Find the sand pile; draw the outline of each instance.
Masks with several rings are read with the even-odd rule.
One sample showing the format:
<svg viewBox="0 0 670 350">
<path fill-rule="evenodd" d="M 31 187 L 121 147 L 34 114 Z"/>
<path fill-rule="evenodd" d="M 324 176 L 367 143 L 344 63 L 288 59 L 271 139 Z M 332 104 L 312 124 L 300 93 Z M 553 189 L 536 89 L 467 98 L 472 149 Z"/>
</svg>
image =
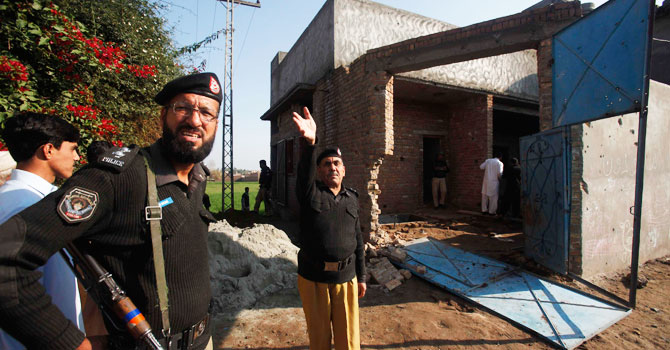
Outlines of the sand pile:
<svg viewBox="0 0 670 350">
<path fill-rule="evenodd" d="M 233 227 L 224 220 L 210 225 L 208 238 L 211 282 L 213 301 L 213 314 L 226 313 L 251 307 L 262 298 L 286 289 L 296 289 L 297 271 L 297 256 L 298 248 L 292 244 L 286 233 L 270 225 L 262 224 L 257 224 L 250 228 L 241 229 Z"/>
</svg>

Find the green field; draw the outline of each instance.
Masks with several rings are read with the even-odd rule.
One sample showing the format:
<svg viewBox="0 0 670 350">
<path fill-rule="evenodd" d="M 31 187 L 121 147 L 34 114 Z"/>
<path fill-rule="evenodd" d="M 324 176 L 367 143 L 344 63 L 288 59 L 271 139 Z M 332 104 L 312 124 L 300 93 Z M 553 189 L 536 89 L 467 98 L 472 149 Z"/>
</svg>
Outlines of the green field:
<svg viewBox="0 0 670 350">
<path fill-rule="evenodd" d="M 249 187 L 250 206 L 250 210 L 253 210 L 256 195 L 258 191 L 259 185 L 257 182 L 234 182 L 234 192 L 235 210 L 241 210 L 241 200 L 245 187 Z M 207 182 L 206 193 L 209 195 L 211 204 L 210 211 L 213 213 L 217 213 L 221 212 L 222 208 L 221 202 L 222 198 L 222 186 L 221 182 Z M 263 202 L 258 210 L 260 214 L 265 214 L 265 207 Z"/>
</svg>

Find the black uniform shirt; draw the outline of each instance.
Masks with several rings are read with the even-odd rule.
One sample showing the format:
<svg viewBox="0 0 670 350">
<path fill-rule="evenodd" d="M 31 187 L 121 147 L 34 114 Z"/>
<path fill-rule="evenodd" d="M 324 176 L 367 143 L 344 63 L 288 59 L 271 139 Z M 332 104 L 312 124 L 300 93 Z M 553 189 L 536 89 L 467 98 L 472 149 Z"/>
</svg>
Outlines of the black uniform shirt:
<svg viewBox="0 0 670 350">
<path fill-rule="evenodd" d="M 447 173 L 449 172 L 449 168 L 445 160 L 435 160 L 434 164 L 433 173 L 433 177 L 438 178 L 445 178 Z"/>
<path fill-rule="evenodd" d="M 316 179 L 316 170 L 314 150 L 314 146 L 306 145 L 303 149 L 298 168 L 296 188 L 298 200 L 301 208 L 300 215 L 300 234 L 299 238 L 300 250 L 298 257 L 298 273 L 303 277 L 312 281 L 326 283 L 341 283 L 348 282 L 356 275 L 359 282 L 365 282 L 364 248 L 359 219 L 358 194 L 354 191 L 343 186 L 340 192 L 336 195 L 324 184 Z M 352 256 L 352 262 L 341 271 L 323 271 L 323 261 L 331 262 L 344 260 Z"/>
<path fill-rule="evenodd" d="M 272 172 L 270 168 L 266 167 L 261 170 L 260 176 L 259 174 L 259 183 L 261 188 L 271 188 L 272 184 Z"/>
<path fill-rule="evenodd" d="M 120 171 L 101 162 L 93 163 L 77 172 L 57 191 L 12 218 L 0 227 L 0 326 L 28 347 L 38 349 L 73 349 L 80 344 L 84 336 L 51 302 L 38 280 L 42 273 L 33 271 L 68 242 L 73 241 L 90 254 L 109 271 L 150 323 L 156 334 L 162 328 L 156 290 L 150 233 L 143 213 L 147 202 L 147 185 L 146 170 L 142 156 L 129 157 L 125 155 L 114 161 L 124 165 Z M 190 174 L 188 186 L 178 181 L 173 168 L 161 152 L 157 143 L 147 149 L 157 176 L 159 202 L 165 200 L 161 223 L 166 274 L 169 292 L 170 320 L 173 331 L 181 331 L 199 321 L 206 315 L 211 297 L 207 245 L 207 226 L 214 218 L 202 207 L 202 196 L 205 190 L 207 170 L 201 164 L 196 164 Z M 56 210 L 76 188 L 96 198 L 94 207 L 85 219 L 74 223 L 69 222 Z M 209 337 L 203 336 L 197 339 L 195 349 L 204 348 Z"/>
</svg>

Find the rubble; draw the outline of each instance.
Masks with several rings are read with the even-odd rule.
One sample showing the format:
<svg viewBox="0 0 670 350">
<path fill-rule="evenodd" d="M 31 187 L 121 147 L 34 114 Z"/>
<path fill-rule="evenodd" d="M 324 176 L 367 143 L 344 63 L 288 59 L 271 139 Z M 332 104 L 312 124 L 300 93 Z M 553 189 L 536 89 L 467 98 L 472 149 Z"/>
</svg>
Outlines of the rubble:
<svg viewBox="0 0 670 350">
<path fill-rule="evenodd" d="M 391 291 L 396 288 L 402 284 L 399 279 L 394 279 L 392 280 L 383 285 L 390 291 Z"/>
<path fill-rule="evenodd" d="M 382 255 L 384 255 L 389 258 L 395 261 L 402 263 L 404 263 L 407 257 L 407 254 L 403 249 L 394 247 L 388 247 L 388 248 L 382 251 Z"/>
<path fill-rule="evenodd" d="M 403 276 L 405 280 L 409 280 L 412 276 L 411 272 L 409 270 L 405 269 L 402 269 L 399 271 L 402 276 Z"/>
<path fill-rule="evenodd" d="M 390 291 L 401 285 L 403 281 L 407 279 L 403 273 L 399 271 L 396 267 L 392 265 L 388 258 L 384 257 L 377 259 L 370 259 L 371 267 L 369 267 L 369 274 L 373 282 L 385 286 Z"/>
</svg>

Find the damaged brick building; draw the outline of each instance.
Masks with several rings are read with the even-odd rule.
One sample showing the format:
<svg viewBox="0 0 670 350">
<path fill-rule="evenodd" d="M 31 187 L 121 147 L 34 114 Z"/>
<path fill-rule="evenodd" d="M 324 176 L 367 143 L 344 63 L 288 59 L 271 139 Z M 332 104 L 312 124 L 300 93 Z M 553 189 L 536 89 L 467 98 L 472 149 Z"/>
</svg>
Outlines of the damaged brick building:
<svg viewBox="0 0 670 350">
<path fill-rule="evenodd" d="M 461 28 L 442 22 L 366 0 L 328 0 L 289 52 L 279 52 L 271 62 L 271 106 L 261 118 L 271 122 L 271 166 L 275 172 L 274 196 L 282 216 L 288 218 L 297 217 L 299 208 L 294 194 L 297 163 L 300 152 L 300 139 L 292 124 L 291 114 L 304 106 L 310 107 L 319 128 L 319 147 L 339 146 L 342 151 L 347 169 L 346 185 L 359 191 L 363 232 L 372 233 L 378 228 L 380 214 L 405 213 L 426 205 L 430 198 L 430 166 L 437 153 L 445 153 L 451 170 L 448 176 L 448 201 L 456 207 L 477 210 L 481 197 L 481 162 L 499 150 L 506 159 L 519 156 L 519 138 L 551 128 L 551 38 L 554 33 L 580 18 L 593 7 L 576 1 L 529 9 L 521 13 Z M 583 246 L 571 246 L 572 270 L 583 273 L 581 257 Z M 662 249 L 668 250 L 669 236 Z M 578 165 L 572 171 L 583 171 Z M 670 227 L 666 218 L 662 225 Z"/>
</svg>

